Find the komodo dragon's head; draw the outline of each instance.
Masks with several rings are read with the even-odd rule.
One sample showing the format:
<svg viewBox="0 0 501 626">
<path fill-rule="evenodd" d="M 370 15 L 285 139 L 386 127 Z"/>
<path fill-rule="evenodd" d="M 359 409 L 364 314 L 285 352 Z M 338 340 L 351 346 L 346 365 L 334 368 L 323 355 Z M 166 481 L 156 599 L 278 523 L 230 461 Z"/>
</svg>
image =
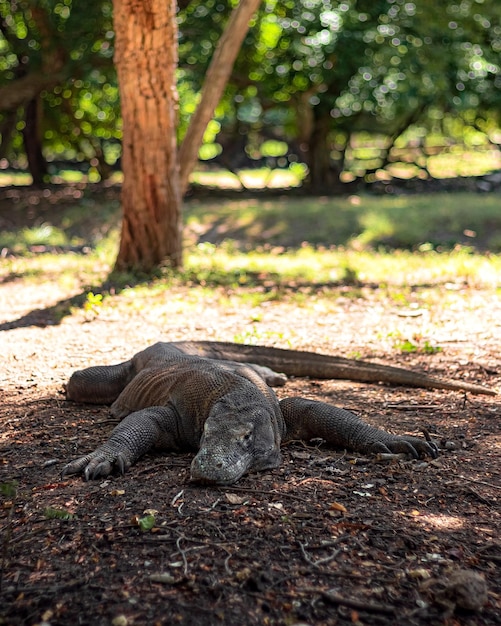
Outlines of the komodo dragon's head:
<svg viewBox="0 0 501 626">
<path fill-rule="evenodd" d="M 258 471 L 277 467 L 280 463 L 280 437 L 274 412 L 272 407 L 251 406 L 237 407 L 218 402 L 214 407 L 205 423 L 199 450 L 191 465 L 191 479 L 196 482 L 211 484 L 227 485 L 236 482 L 241 476 L 250 471 Z"/>
</svg>

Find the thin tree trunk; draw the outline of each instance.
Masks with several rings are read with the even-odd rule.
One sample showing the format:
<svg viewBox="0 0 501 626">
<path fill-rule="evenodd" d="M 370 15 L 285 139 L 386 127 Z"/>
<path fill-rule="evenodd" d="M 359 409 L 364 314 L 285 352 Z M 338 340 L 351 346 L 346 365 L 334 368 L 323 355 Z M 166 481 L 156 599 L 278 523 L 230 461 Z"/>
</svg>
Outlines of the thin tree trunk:
<svg viewBox="0 0 501 626">
<path fill-rule="evenodd" d="M 315 115 L 312 132 L 308 144 L 309 187 L 311 192 L 318 194 L 330 194 L 335 192 L 339 185 L 339 172 L 336 171 L 330 155 L 331 149 L 329 136 L 330 132 L 331 119 L 328 111 Z"/>
<path fill-rule="evenodd" d="M 173 268 L 182 265 L 181 192 L 176 144 L 176 123 L 177 97 L 175 75 L 177 64 L 176 0 L 114 0 L 114 24 L 116 37 L 115 60 L 120 90 L 123 124 L 122 163 L 124 178 L 122 193 L 122 205 L 123 215 L 121 241 L 115 269 L 149 271 L 168 261 Z"/>
<path fill-rule="evenodd" d="M 25 118 L 25 126 L 23 130 L 23 138 L 29 169 L 34 186 L 43 184 L 47 175 L 47 164 L 43 155 L 40 134 L 39 116 L 40 112 L 40 103 L 39 96 L 37 96 L 26 104 L 24 116 Z"/>
<path fill-rule="evenodd" d="M 234 10 L 219 41 L 204 80 L 200 102 L 191 120 L 185 137 L 180 148 L 180 157 L 179 155 L 181 188 L 184 194 L 188 185 L 189 177 L 197 162 L 199 151 L 207 125 L 213 116 L 215 108 L 220 100 L 229 78 L 236 58 L 249 27 L 250 20 L 260 4 L 260 0 L 241 0 Z"/>
</svg>

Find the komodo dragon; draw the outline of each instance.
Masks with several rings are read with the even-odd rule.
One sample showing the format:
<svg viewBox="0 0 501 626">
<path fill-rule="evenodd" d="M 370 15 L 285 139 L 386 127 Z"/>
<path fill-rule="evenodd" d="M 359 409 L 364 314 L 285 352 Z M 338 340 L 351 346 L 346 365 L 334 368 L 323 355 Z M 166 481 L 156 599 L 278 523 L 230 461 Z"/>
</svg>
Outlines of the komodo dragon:
<svg viewBox="0 0 501 626">
<path fill-rule="evenodd" d="M 76 402 L 111 403 L 111 415 L 122 420 L 105 443 L 92 452 L 65 465 L 62 476 L 83 473 L 86 480 L 107 476 L 116 466 L 122 474 L 152 447 L 173 450 L 198 450 L 191 466 L 191 479 L 198 482 L 227 485 L 236 482 L 244 473 L 277 467 L 280 462 L 280 445 L 283 440 L 321 438 L 337 446 L 361 452 L 404 452 L 415 458 L 424 455 L 437 456 L 437 446 L 418 437 L 394 435 L 369 425 L 350 412 L 322 402 L 298 398 L 286 398 L 279 401 L 270 386 L 285 384 L 285 376 L 269 368 L 278 368 L 291 375 L 387 382 L 451 389 L 463 389 L 478 393 L 495 393 L 482 387 L 462 382 L 445 382 L 406 370 L 312 353 L 227 343 L 225 342 L 188 342 L 157 343 L 134 356 L 131 360 L 116 365 L 92 367 L 73 373 L 67 386 L 67 398 Z"/>
</svg>

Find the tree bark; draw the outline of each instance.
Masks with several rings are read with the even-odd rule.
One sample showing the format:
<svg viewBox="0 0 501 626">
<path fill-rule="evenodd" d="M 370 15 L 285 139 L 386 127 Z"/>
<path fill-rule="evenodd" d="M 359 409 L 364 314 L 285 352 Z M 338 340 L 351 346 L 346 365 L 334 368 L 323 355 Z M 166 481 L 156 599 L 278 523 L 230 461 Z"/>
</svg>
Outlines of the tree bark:
<svg viewBox="0 0 501 626">
<path fill-rule="evenodd" d="M 260 0 L 241 0 L 235 8 L 218 43 L 204 80 L 200 102 L 192 117 L 185 137 L 180 148 L 180 176 L 182 193 L 186 191 L 190 174 L 195 166 L 205 130 L 221 97 L 230 76 L 236 58 L 249 27 L 250 20 L 260 4 Z"/>
<path fill-rule="evenodd" d="M 331 150 L 330 141 L 331 118 L 328 111 L 315 113 L 312 131 L 308 144 L 309 187 L 311 192 L 317 194 L 331 194 L 338 190 L 339 184 L 339 173 L 336 169 L 330 155 Z"/>
<path fill-rule="evenodd" d="M 175 74 L 177 60 L 176 0 L 114 0 L 115 60 L 120 91 L 123 124 L 122 159 L 124 178 L 122 190 L 122 208 L 123 212 L 121 242 L 115 266 L 117 270 L 139 270 L 147 272 L 167 262 L 174 268 L 182 265 L 181 192 L 176 143 L 176 129 L 177 97 Z"/>
<path fill-rule="evenodd" d="M 43 155 L 40 133 L 40 102 L 39 95 L 30 101 L 25 107 L 25 126 L 22 132 L 25 150 L 28 162 L 29 170 L 32 177 L 32 181 L 34 185 L 43 185 L 47 176 L 47 164 Z"/>
</svg>

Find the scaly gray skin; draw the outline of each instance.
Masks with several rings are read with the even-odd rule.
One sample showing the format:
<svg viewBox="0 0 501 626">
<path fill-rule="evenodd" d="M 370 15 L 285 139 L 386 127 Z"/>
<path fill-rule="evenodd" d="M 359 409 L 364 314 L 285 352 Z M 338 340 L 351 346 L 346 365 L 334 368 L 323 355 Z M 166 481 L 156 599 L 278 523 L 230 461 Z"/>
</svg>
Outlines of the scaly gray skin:
<svg viewBox="0 0 501 626">
<path fill-rule="evenodd" d="M 235 362 L 256 363 L 289 376 L 325 379 L 343 379 L 366 382 L 379 382 L 416 387 L 469 391 L 475 394 L 497 395 L 494 390 L 464 381 L 452 381 L 435 378 L 422 373 L 402 368 L 358 360 L 304 351 L 292 350 L 256 345 L 237 344 L 228 342 L 206 341 L 180 341 L 168 344 L 185 354 L 190 354 L 218 360 L 224 359 Z"/>
<path fill-rule="evenodd" d="M 394 435 L 368 425 L 352 413 L 325 403 L 299 398 L 285 398 L 279 402 L 269 384 L 284 384 L 284 377 L 266 367 L 227 361 L 223 352 L 218 361 L 185 353 L 195 345 L 204 350 L 207 345 L 158 343 L 135 355 L 130 361 L 116 365 L 91 367 L 73 374 L 67 386 L 67 398 L 79 402 L 112 403 L 111 413 L 122 420 L 105 443 L 92 452 L 66 465 L 62 476 L 83 472 L 85 480 L 107 476 L 116 466 L 122 474 L 142 456 L 154 447 L 169 450 L 198 450 L 191 466 L 191 479 L 199 482 L 225 485 L 235 483 L 244 473 L 277 467 L 280 462 L 280 445 L 282 441 L 320 437 L 337 446 L 365 453 L 378 452 L 404 452 L 417 459 L 420 455 L 437 456 L 436 446 L 416 437 Z"/>
</svg>

